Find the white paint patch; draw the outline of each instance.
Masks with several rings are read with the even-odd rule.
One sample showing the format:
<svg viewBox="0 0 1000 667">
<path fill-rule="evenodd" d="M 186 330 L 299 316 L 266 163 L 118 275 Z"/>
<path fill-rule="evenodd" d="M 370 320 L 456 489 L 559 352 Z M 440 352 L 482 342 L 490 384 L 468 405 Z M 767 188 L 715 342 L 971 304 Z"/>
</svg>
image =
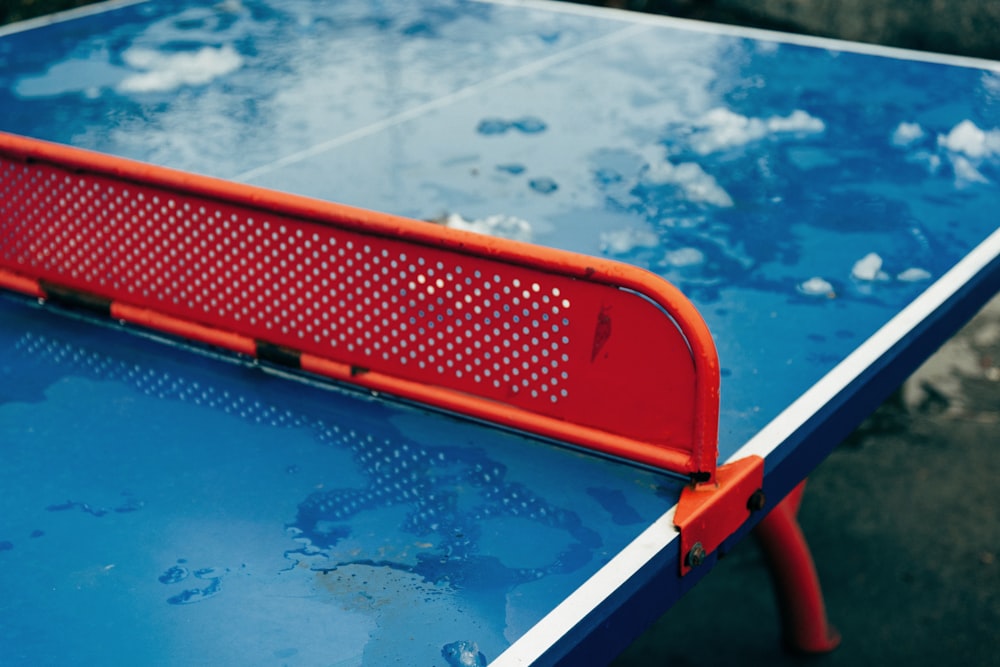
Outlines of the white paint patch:
<svg viewBox="0 0 1000 667">
<path fill-rule="evenodd" d="M 831 283 L 820 277 L 812 277 L 798 285 L 798 290 L 802 293 L 811 296 L 822 296 L 831 297 L 835 295 L 834 289 Z"/>
<path fill-rule="evenodd" d="M 231 73 L 242 66 L 243 59 L 232 46 L 226 45 L 221 47 L 205 47 L 193 52 L 166 53 L 154 50 L 141 48 L 132 48 L 123 53 L 123 61 L 133 69 L 145 71 L 128 76 L 117 85 L 119 92 L 134 93 L 166 92 L 188 85 L 204 85 L 220 77 Z"/>
<path fill-rule="evenodd" d="M 802 110 L 796 110 L 787 116 L 776 116 L 764 119 L 746 117 L 725 108 L 716 108 L 709 111 L 692 124 L 696 131 L 691 140 L 692 149 L 703 155 L 744 145 L 772 135 L 787 134 L 815 134 L 825 131 L 825 122 Z"/>
<path fill-rule="evenodd" d="M 969 120 L 964 120 L 958 124 L 947 134 L 938 136 L 938 144 L 949 151 L 960 154 L 973 159 L 981 159 L 1000 155 L 1000 129 L 985 131 L 981 129 Z"/>
<path fill-rule="evenodd" d="M 704 171 L 700 165 L 691 162 L 676 164 L 654 155 L 646 154 L 647 166 L 640 176 L 641 181 L 647 185 L 673 185 L 678 187 L 689 201 L 723 207 L 731 207 L 734 203 L 731 197 L 718 183 L 714 177 Z"/>
<path fill-rule="evenodd" d="M 531 241 L 533 234 L 532 226 L 529 222 L 513 216 L 499 215 L 494 215 L 479 219 L 468 220 L 457 214 L 453 213 L 443 217 L 442 223 L 449 228 L 478 233 L 491 236 L 527 242 Z"/>
<path fill-rule="evenodd" d="M 883 260 L 877 253 L 870 253 L 853 264 L 851 275 L 854 279 L 861 281 L 880 281 L 888 279 L 888 275 L 882 270 Z"/>
<path fill-rule="evenodd" d="M 927 271 L 920 268 L 912 267 L 901 272 L 896 276 L 897 280 L 904 282 L 918 282 L 928 280 L 931 278 L 931 274 Z"/>
<path fill-rule="evenodd" d="M 683 267 L 701 264 L 705 258 L 704 253 L 696 248 L 690 247 L 686 247 L 666 252 L 664 256 L 664 263 L 677 267 Z"/>
<path fill-rule="evenodd" d="M 652 248 L 659 245 L 659 238 L 653 231 L 646 229 L 627 228 L 600 233 L 600 247 L 602 252 L 619 255 L 628 253 L 637 248 Z"/>
<path fill-rule="evenodd" d="M 781 117 L 777 116 L 769 118 L 766 122 L 767 128 L 771 133 L 801 133 L 805 134 L 820 133 L 825 130 L 825 124 L 822 120 L 811 115 L 807 112 L 803 110 L 796 110 L 786 117 Z"/>
<path fill-rule="evenodd" d="M 925 132 L 919 124 L 915 123 L 901 122 L 891 135 L 891 144 L 898 147 L 907 147 L 920 140 L 925 136 Z"/>
<path fill-rule="evenodd" d="M 983 130 L 970 120 L 963 120 L 946 133 L 937 135 L 936 147 L 928 151 L 926 145 L 918 148 L 917 143 L 926 137 L 927 133 L 918 124 L 904 122 L 899 124 L 889 140 L 894 146 L 906 149 L 915 149 L 908 156 L 908 161 L 925 164 L 931 174 L 936 174 L 943 164 L 951 164 L 955 187 L 960 189 L 978 184 L 988 184 L 992 182 L 980 170 L 985 162 L 1000 159 L 1000 129 Z"/>
<path fill-rule="evenodd" d="M 990 181 L 974 166 L 970 160 L 962 156 L 953 156 L 952 163 L 955 175 L 956 185 L 960 187 L 968 184 L 977 183 L 989 183 Z"/>
<path fill-rule="evenodd" d="M 942 161 L 939 155 L 925 151 L 919 151 L 911 157 L 912 160 L 918 163 L 922 162 L 926 164 L 929 173 L 934 174 L 941 168 Z"/>
</svg>

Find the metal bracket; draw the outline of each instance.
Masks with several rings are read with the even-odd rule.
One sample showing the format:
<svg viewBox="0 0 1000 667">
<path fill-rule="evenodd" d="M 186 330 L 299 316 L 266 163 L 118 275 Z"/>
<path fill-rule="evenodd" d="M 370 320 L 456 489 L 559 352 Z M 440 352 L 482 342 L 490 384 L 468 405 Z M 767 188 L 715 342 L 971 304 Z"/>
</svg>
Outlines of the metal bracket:
<svg viewBox="0 0 1000 667">
<path fill-rule="evenodd" d="M 752 512 L 763 508 L 764 500 L 762 491 L 764 462 L 760 456 L 750 456 L 719 467 L 715 481 L 711 483 L 693 483 L 684 489 L 675 512 L 674 522 L 680 533 L 681 550 L 682 556 L 680 564 L 682 576 L 701 563 L 712 553 L 747 520 Z"/>
</svg>

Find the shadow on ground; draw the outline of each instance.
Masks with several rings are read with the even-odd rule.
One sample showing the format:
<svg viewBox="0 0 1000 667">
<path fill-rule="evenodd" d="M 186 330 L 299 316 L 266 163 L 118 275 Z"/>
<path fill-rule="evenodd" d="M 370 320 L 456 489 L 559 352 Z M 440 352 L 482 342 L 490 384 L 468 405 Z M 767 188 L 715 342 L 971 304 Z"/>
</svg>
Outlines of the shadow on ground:
<svg viewBox="0 0 1000 667">
<path fill-rule="evenodd" d="M 827 656 L 793 656 L 782 650 L 777 608 L 759 549 L 751 540 L 742 544 L 617 660 L 616 667 L 639 665 L 701 666 L 766 664 L 775 666 L 950 665 L 1000 665 L 1000 438 L 1000 300 L 998 296 L 904 384 L 905 385 L 823 463 L 811 477 L 799 517 L 810 542 L 826 595 L 829 617 L 844 637 L 841 647 Z"/>
</svg>

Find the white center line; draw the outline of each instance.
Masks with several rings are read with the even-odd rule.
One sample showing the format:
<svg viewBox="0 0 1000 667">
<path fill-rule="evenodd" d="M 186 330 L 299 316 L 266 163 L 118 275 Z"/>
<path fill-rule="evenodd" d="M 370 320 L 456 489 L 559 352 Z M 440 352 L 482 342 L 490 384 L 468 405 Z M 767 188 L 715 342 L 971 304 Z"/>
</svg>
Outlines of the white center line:
<svg viewBox="0 0 1000 667">
<path fill-rule="evenodd" d="M 314 157 L 348 143 L 411 120 L 482 92 L 536 73 L 576 57 L 585 52 L 619 42 L 650 30 L 649 26 L 631 25 L 613 33 L 575 46 L 508 71 L 373 123 L 319 143 L 271 162 L 243 172 L 232 178 L 237 181 L 250 181 L 282 168 Z"/>
</svg>

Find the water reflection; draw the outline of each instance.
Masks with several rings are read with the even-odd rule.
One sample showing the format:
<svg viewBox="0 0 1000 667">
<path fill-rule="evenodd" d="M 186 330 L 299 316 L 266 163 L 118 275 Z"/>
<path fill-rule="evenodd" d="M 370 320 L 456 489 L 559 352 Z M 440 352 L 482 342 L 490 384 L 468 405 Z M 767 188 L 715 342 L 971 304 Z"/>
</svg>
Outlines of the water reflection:
<svg viewBox="0 0 1000 667">
<path fill-rule="evenodd" d="M 99 525 L 102 531 L 129 530 L 124 518 L 134 513 L 165 542 L 146 577 L 158 582 L 159 604 L 193 607 L 239 604 L 251 584 L 278 596 L 308 590 L 310 599 L 334 605 L 356 623 L 368 623 L 366 652 L 376 665 L 399 654 L 393 636 L 404 627 L 436 617 L 436 629 L 425 637 L 433 656 L 459 641 L 480 647 L 476 652 L 494 656 L 549 607 L 592 572 L 673 501 L 676 488 L 661 489 L 662 478 L 546 446 L 507 440 L 510 436 L 379 402 L 313 390 L 227 365 L 220 371 L 165 346 L 160 351 L 170 359 L 156 359 L 124 345 L 111 354 L 105 349 L 119 333 L 99 329 L 77 341 L 64 340 L 47 326 L 12 332 L 7 369 L 19 386 L 7 407 L 35 412 L 45 410 L 54 394 L 78 387 L 124 420 L 135 409 L 176 404 L 164 412 L 185 426 L 178 433 L 199 433 L 189 441 L 165 440 L 159 416 L 129 429 L 152 429 L 142 443 L 120 444 L 130 451 L 108 476 L 132 485 L 113 502 L 117 489 L 70 484 L 40 509 L 65 523 Z M 227 543 L 212 527 L 216 510 L 241 525 L 267 520 L 269 537 L 253 548 Z M 35 530 L 54 545 L 66 529 L 44 523 Z M 169 481 L 180 470 L 200 485 L 188 498 L 185 480 Z M 90 466 L 104 470 L 112 464 L 96 453 L 85 456 Z M 25 548 L 24 540 L 3 540 L 13 554 Z M 88 431 L 81 438 L 118 438 L 118 426 L 104 436 Z M 229 496 L 247 484 L 256 499 Z M 142 558 L 129 552 L 118 554 L 122 563 Z M 303 602 L 295 613 L 310 614 L 313 607 Z M 221 554 L 243 549 L 236 562 Z M 251 426 L 260 443 L 246 442 Z M 45 445 L 60 452 L 62 438 Z M 552 480 L 553 465 L 567 477 Z M 175 537 L 179 526 L 189 539 Z M 537 447 L 525 458 L 523 447 Z"/>
<path fill-rule="evenodd" d="M 432 446 L 414 441 L 390 428 L 364 430 L 352 422 L 346 424 L 319 418 L 278 402 L 267 401 L 200 380 L 120 360 L 68 343 L 30 333 L 19 339 L 13 348 L 20 355 L 57 366 L 60 373 L 80 374 L 104 381 L 123 382 L 156 399 L 193 404 L 268 427 L 309 429 L 323 446 L 348 450 L 356 468 L 328 479 L 325 485 L 333 488 L 313 492 L 299 504 L 295 520 L 288 525 L 291 535 L 306 546 L 285 553 L 295 564 L 304 555 L 321 571 L 355 562 L 366 562 L 413 572 L 433 583 L 502 589 L 551 574 L 571 572 L 591 560 L 593 550 L 602 546 L 602 540 L 573 510 L 548 501 L 535 490 L 509 478 L 506 465 L 489 457 L 482 449 L 452 445 Z M 503 552 L 484 554 L 479 545 L 481 535 L 512 520 L 522 520 L 534 537 L 565 545 L 553 553 L 550 561 L 526 568 L 518 566 L 519 555 L 509 560 Z M 47 508 L 54 511 L 77 508 L 100 517 L 108 511 L 77 502 Z M 373 517 L 380 514 L 386 521 L 381 530 L 369 531 Z M 361 485 L 341 486 L 337 479 L 364 479 Z"/>
</svg>

